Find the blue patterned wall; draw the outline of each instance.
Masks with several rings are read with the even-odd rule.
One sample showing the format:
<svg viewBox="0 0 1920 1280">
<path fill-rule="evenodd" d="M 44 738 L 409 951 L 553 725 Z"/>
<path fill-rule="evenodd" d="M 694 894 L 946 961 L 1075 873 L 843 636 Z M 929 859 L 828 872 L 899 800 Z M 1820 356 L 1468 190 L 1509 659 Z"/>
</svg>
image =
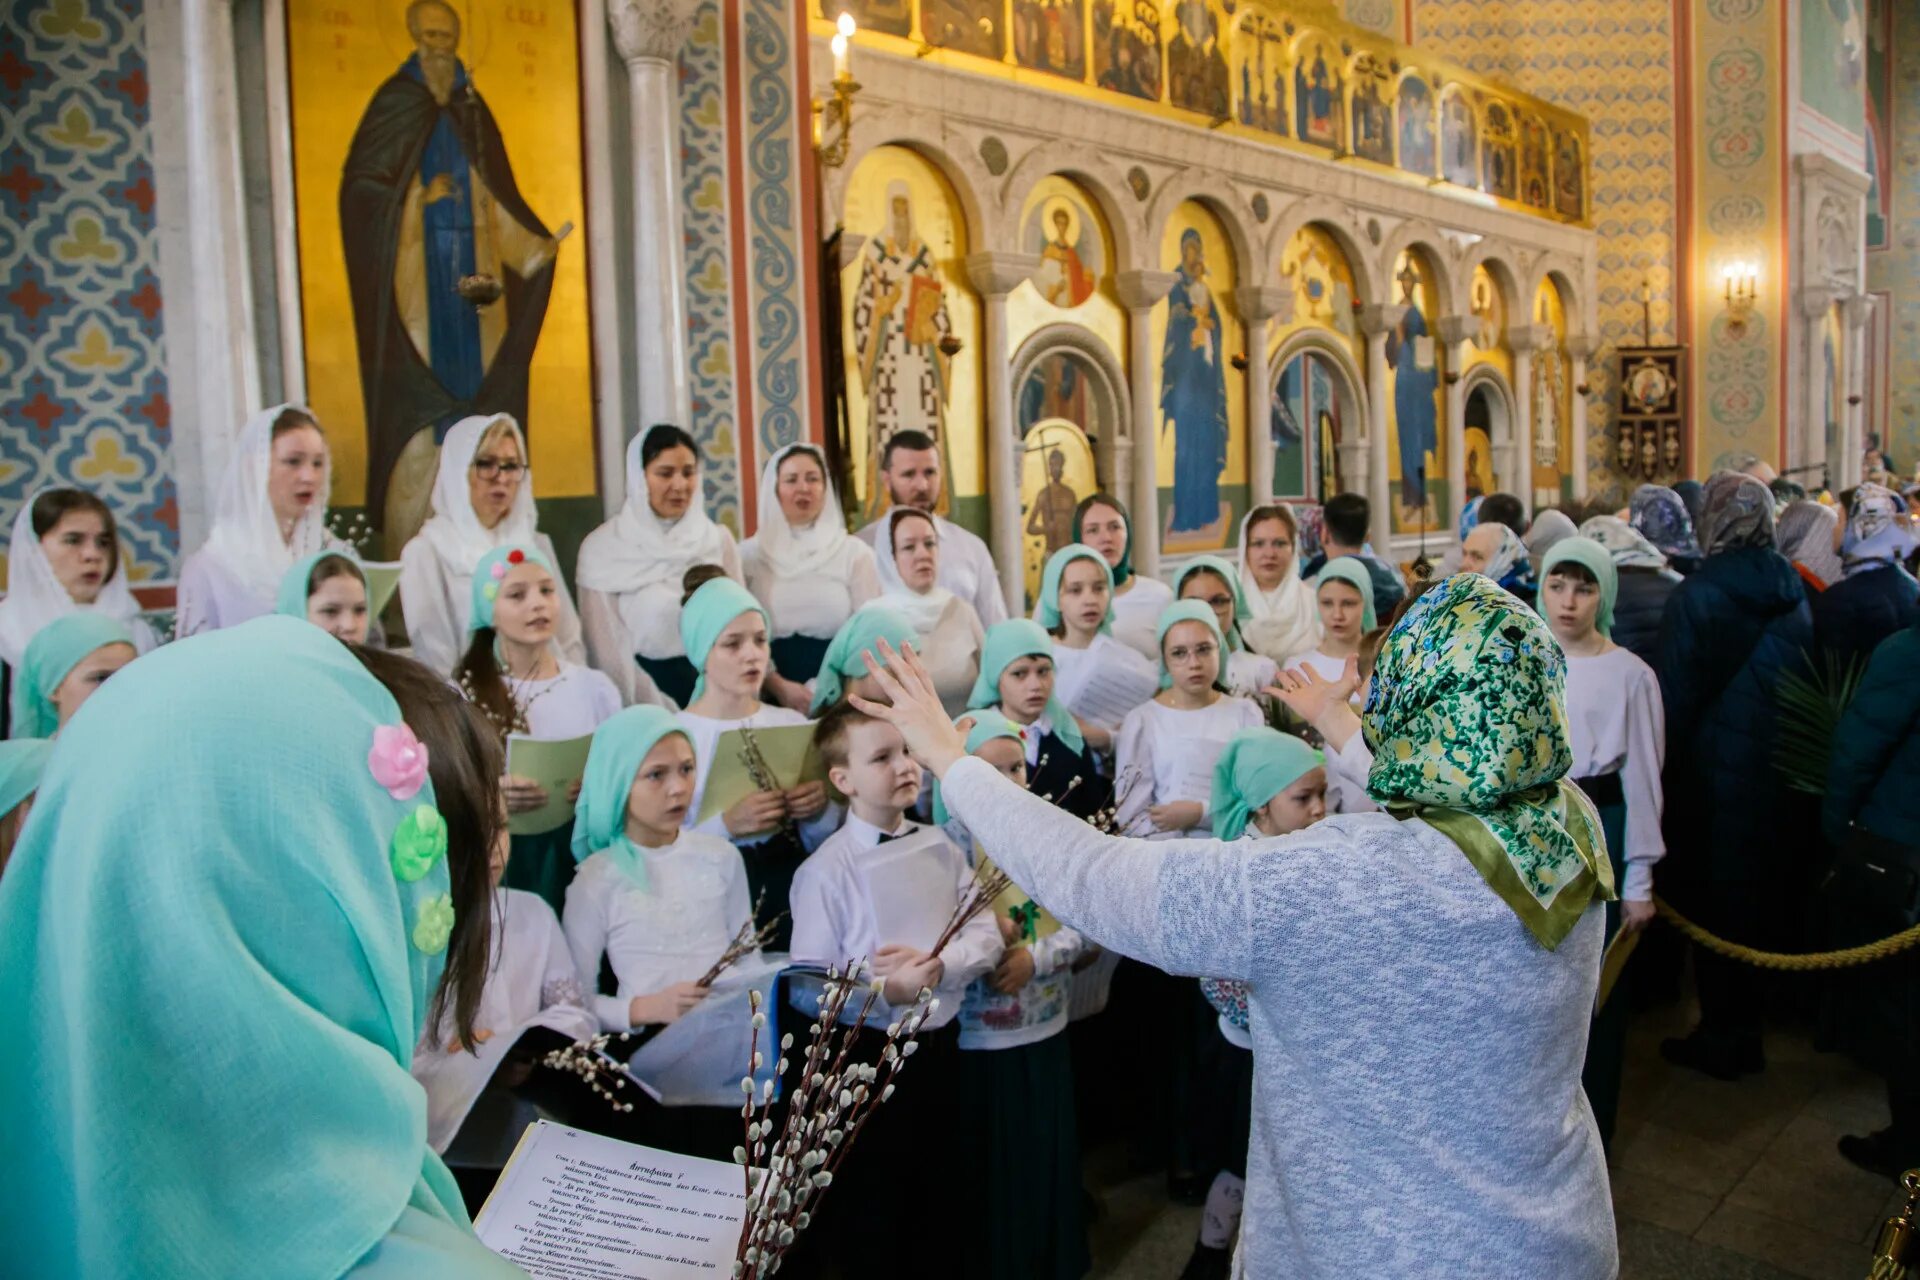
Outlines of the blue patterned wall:
<svg viewBox="0 0 1920 1280">
<path fill-rule="evenodd" d="M 728 115 L 720 3 L 706 0 L 680 56 L 682 224 L 686 277 L 684 293 L 688 326 L 687 354 L 692 404 L 691 430 L 709 459 L 705 471 L 710 514 L 740 530 L 740 477 L 736 441 L 735 362 L 731 292 L 727 158 Z"/>
<path fill-rule="evenodd" d="M 742 0 L 745 110 L 749 232 L 755 437 L 760 458 L 807 435 L 806 379 L 803 365 L 805 314 L 798 289 L 802 275 L 799 218 L 801 199 L 794 132 L 801 118 L 795 108 L 792 7 L 781 0 Z"/>
<path fill-rule="evenodd" d="M 76 485 L 98 492 L 117 513 L 130 575 L 135 581 L 172 577 L 179 548 L 158 278 L 144 17 L 140 0 L 11 0 L 0 18 L 0 538 L 4 538 L 21 503 L 43 486 Z"/>
</svg>

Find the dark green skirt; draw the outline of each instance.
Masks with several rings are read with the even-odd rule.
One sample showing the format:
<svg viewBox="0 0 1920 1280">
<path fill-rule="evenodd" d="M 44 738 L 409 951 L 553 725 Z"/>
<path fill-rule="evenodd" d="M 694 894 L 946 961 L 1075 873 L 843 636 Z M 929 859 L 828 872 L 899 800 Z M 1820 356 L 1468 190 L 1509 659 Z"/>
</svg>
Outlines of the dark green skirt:
<svg viewBox="0 0 1920 1280">
<path fill-rule="evenodd" d="M 686 656 L 657 659 L 636 655 L 635 661 L 652 680 L 661 693 L 672 699 L 680 707 L 684 709 L 692 699 L 692 690 L 700 674 Z"/>
<path fill-rule="evenodd" d="M 774 669 L 787 680 L 804 683 L 817 675 L 831 640 L 796 634 L 777 637 L 772 640 L 770 649 Z"/>
<path fill-rule="evenodd" d="M 1607 1004 L 1600 1009 L 1592 1022 L 1582 1080 L 1605 1146 L 1610 1147 L 1616 1120 L 1622 1077 L 1630 996 L 1623 980 L 1617 984 Z M 1626 806 L 1618 802 L 1598 806 L 1617 889 L 1624 888 L 1625 864 L 1621 851 L 1624 847 Z M 1605 941 L 1610 944 L 1618 932 L 1621 915 L 1620 902 L 1606 903 Z"/>
<path fill-rule="evenodd" d="M 502 882 L 504 887 L 533 892 L 548 902 L 557 914 L 563 912 L 566 890 L 574 876 L 576 863 L 571 850 L 572 821 L 554 830 L 540 835 L 515 835 L 511 837 L 511 855 Z"/>
<path fill-rule="evenodd" d="M 970 1181 L 981 1208 L 973 1250 L 982 1255 L 967 1273 L 1003 1280 L 1078 1280 L 1090 1270 L 1074 1100 L 1074 1078 L 1068 1038 L 1064 1031 L 1032 1044 L 1011 1049 L 962 1051 L 960 1058 L 965 1098 L 973 1104 L 976 1118 L 965 1127 Z"/>
</svg>

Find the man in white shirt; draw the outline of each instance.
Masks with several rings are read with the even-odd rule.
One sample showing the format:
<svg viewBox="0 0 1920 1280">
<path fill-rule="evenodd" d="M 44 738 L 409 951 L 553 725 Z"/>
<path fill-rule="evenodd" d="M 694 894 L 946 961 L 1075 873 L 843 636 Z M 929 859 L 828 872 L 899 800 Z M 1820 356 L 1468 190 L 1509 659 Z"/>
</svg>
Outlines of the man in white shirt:
<svg viewBox="0 0 1920 1280">
<path fill-rule="evenodd" d="M 984 627 L 990 627 L 1008 617 L 996 566 L 987 545 L 973 533 L 935 514 L 933 518 L 940 543 L 939 584 L 974 606 Z M 920 431 L 906 430 L 895 433 L 887 442 L 882 456 L 880 477 L 887 486 L 891 507 L 910 506 L 933 512 L 943 493 L 943 475 L 936 441 Z M 873 547 L 887 523 L 884 516 L 856 532 L 856 536 Z"/>
</svg>

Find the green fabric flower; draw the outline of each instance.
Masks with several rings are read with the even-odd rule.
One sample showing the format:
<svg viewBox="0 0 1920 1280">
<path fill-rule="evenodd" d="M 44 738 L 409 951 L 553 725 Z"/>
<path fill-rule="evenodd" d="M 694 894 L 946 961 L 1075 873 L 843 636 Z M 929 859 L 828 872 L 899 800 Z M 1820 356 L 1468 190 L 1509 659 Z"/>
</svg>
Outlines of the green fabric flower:
<svg viewBox="0 0 1920 1280">
<path fill-rule="evenodd" d="M 1483 575 L 1457 574 L 1422 594 L 1381 645 L 1364 718 L 1365 738 L 1375 757 L 1367 785 L 1370 795 L 1397 818 L 1420 817 L 1459 846 L 1480 873 L 1542 943 L 1551 949 L 1572 929 L 1593 899 L 1613 900 L 1614 888 L 1598 820 L 1584 794 L 1564 777 L 1572 763 L 1565 709 L 1565 657 L 1539 617 Z"/>
<path fill-rule="evenodd" d="M 447 824 L 434 806 L 420 805 L 408 814 L 394 834 L 391 845 L 391 865 L 397 878 L 406 883 L 416 882 L 426 876 L 438 860 L 446 854 L 448 843 Z"/>
<path fill-rule="evenodd" d="M 450 895 L 443 893 L 425 899 L 419 906 L 411 939 L 415 948 L 424 954 L 437 955 L 445 950 L 454 924 L 455 917 Z"/>
</svg>

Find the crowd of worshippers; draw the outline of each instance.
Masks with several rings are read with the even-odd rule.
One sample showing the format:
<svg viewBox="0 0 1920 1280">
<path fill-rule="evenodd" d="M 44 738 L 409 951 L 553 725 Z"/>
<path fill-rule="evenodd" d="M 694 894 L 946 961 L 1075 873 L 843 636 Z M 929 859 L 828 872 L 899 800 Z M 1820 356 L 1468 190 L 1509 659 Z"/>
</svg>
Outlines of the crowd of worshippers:
<svg viewBox="0 0 1920 1280">
<path fill-rule="evenodd" d="M 209 887 L 151 877 L 96 885 L 61 871 L 61 855 L 102 835 L 97 793 L 53 784 L 69 722 L 113 714 L 104 685 L 130 664 L 230 663 L 234 716 L 270 719 L 307 750 L 345 742 L 377 784 L 372 797 L 278 773 L 292 758 L 193 759 L 214 782 L 136 788 L 113 740 L 83 767 L 148 804 L 135 861 L 175 823 L 244 834 L 252 823 L 328 825 L 432 782 L 440 807 L 409 813 L 391 847 L 402 881 L 477 829 L 498 833 L 490 854 L 407 919 L 415 949 L 444 956 L 445 974 L 411 1025 L 387 1029 L 360 999 L 354 1035 L 402 1040 L 418 1087 L 382 1086 L 396 1118 L 425 1110 L 425 1135 L 476 1209 L 504 1162 L 501 1119 L 548 1113 L 521 1091 L 530 1065 L 477 1048 L 541 1026 L 572 1040 L 657 1033 L 710 997 L 702 976 L 751 921 L 769 950 L 820 967 L 864 959 L 880 988 L 876 1027 L 934 992 L 908 1082 L 873 1122 L 791 1274 L 836 1265 L 842 1273 L 1079 1277 L 1090 1269 L 1082 1154 L 1115 1143 L 1205 1213 L 1184 1278 L 1225 1276 L 1246 1190 L 1253 1056 L 1244 986 L 1169 974 L 1118 954 L 1035 905 L 973 917 L 937 955 L 881 930 L 860 871 L 877 846 L 922 830 L 943 912 L 991 855 L 942 804 L 894 726 L 852 705 L 883 698 L 869 660 L 911 646 L 975 757 L 1100 830 L 1146 838 L 1271 839 L 1375 809 L 1365 714 L 1382 641 L 1426 586 L 1370 542 L 1367 499 L 1263 503 L 1246 512 L 1229 552 L 1185 558 L 1161 580 L 1133 564 L 1133 512 L 1104 492 L 1078 503 L 1071 542 L 1046 559 L 1032 618 L 1010 617 L 989 548 L 949 519 L 940 450 L 924 434 L 896 432 L 879 462 L 887 514 L 851 532 L 821 449 L 793 444 L 765 461 L 754 535 L 740 542 L 705 510 L 700 445 L 674 425 L 646 428 L 627 447 L 625 506 L 582 543 L 571 589 L 536 515 L 525 436 L 509 416 L 466 418 L 445 434 L 429 519 L 401 552 L 394 645 L 371 616 L 367 572 L 328 526 L 329 442 L 310 411 L 280 405 L 245 424 L 218 494 L 210 536 L 183 562 L 170 643 L 141 615 L 108 505 L 75 488 L 33 495 L 13 523 L 0 631 L 6 741 L 0 765 L 0 901 L 6 965 L 35 965 L 18 914 L 58 915 L 101 947 L 60 989 L 110 1035 L 135 971 L 211 899 L 244 900 L 257 929 L 290 927 L 268 868 Z M 1831 852 L 1857 839 L 1920 847 L 1920 602 L 1911 501 L 1879 483 L 1812 497 L 1739 471 L 1636 489 L 1624 510 L 1538 511 L 1496 492 L 1467 504 L 1438 575 L 1477 574 L 1504 590 L 1499 607 L 1542 620 L 1564 656 L 1568 771 L 1601 817 L 1611 878 L 1605 937 L 1654 923 L 1656 890 L 1712 932 L 1758 947 L 1806 948 L 1875 926 L 1809 910 Z M 1842 1143 L 1849 1159 L 1888 1174 L 1920 1163 L 1920 1034 L 1911 961 L 1883 968 L 1868 991 L 1797 992 L 1830 1038 L 1887 1073 L 1892 1126 Z M 1663 1046 L 1672 1061 L 1724 1079 L 1764 1070 L 1763 1028 L 1778 993 L 1759 972 L 1695 948 L 1698 1029 Z M 500 771 L 508 736 L 593 740 L 568 824 L 515 837 L 453 794 L 500 796 L 509 815 L 546 808 L 554 797 L 532 778 L 464 779 L 447 762 L 463 732 Z M 1612 1135 L 1631 1010 L 1677 994 L 1685 948 L 1658 928 L 1589 1027 L 1583 1084 L 1603 1141 Z M 811 723 L 825 780 L 759 790 L 702 820 L 702 800 L 723 733 Z M 631 1113 L 580 1099 L 566 1122 L 667 1149 L 726 1160 L 741 1136 L 738 1110 L 629 1100 Z M 158 998 L 168 1020 L 221 1023 L 221 1000 L 280 1005 L 353 981 L 307 956 L 268 980 L 207 972 Z M 377 722 L 406 713 L 367 749 L 343 727 L 304 722 L 302 687 L 258 688 L 235 630 L 300 656 L 313 682 L 351 686 Z M 1823 798 L 1778 782 L 1783 686 L 1828 687 L 1838 671 L 1851 695 L 1831 729 Z M 320 1109 L 331 1105 L 325 1063 L 345 1051 L 302 1022 L 272 1059 L 252 1062 L 221 1033 L 193 1043 L 196 1071 L 294 1072 Z M 15 1044 L 0 1079 L 84 1112 L 110 1089 L 111 1069 L 59 1084 Z M 126 1168 L 128 1182 L 244 1176 L 234 1170 Z M 367 956 L 374 982 L 409 982 L 405 950 Z M 120 714 L 182 715 L 159 688 Z M 940 1220 L 970 1210 L 977 1221 L 956 1237 Z M 353 1244 L 321 1233 L 312 1257 Z"/>
</svg>

